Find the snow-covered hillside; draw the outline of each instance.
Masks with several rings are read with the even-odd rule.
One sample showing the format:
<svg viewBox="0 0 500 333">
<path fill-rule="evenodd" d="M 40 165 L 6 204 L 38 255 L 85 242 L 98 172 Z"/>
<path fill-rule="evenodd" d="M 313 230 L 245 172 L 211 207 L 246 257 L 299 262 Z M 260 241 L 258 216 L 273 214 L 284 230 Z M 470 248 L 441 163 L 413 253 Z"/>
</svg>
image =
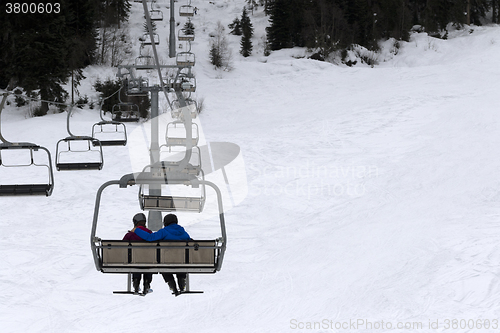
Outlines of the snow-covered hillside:
<svg viewBox="0 0 500 333">
<path fill-rule="evenodd" d="M 204 290 L 205 294 L 173 297 L 160 276 L 153 276 L 153 293 L 145 297 L 111 294 L 126 287 L 126 276 L 99 273 L 94 266 L 89 242 L 96 190 L 105 182 L 141 168 L 129 158 L 143 149 L 148 124 L 126 124 L 132 140 L 126 147 L 104 147 L 104 168 L 100 171 L 56 172 L 54 193 L 49 197 L 1 197 L 0 240 L 0 309 L 3 332 L 311 332 L 492 332 L 500 327 L 500 228 L 500 158 L 496 157 L 500 141 L 499 99 L 500 67 L 500 26 L 470 27 L 450 33 L 448 41 L 431 38 L 424 33 L 415 34 L 395 52 L 387 41 L 374 69 L 362 64 L 352 67 L 308 60 L 304 49 L 283 50 L 264 57 L 262 39 L 267 21 L 260 8 L 251 18 L 255 28 L 254 53 L 249 59 L 239 56 L 239 38 L 228 36 L 233 53 L 233 71 L 215 71 L 208 61 L 209 37 L 219 19 L 226 26 L 241 13 L 245 0 L 190 1 L 200 12 L 194 17 L 197 89 L 196 98 L 204 98 L 204 109 L 198 120 L 205 142 L 233 142 L 241 147 L 240 171 L 235 173 L 237 201 L 225 197 L 228 246 L 222 270 L 215 275 L 192 275 L 192 288 Z M 35 142 L 55 152 L 57 141 L 66 137 L 66 113 L 30 118 L 11 104 L 2 113 L 2 135 L 9 141 Z M 135 190 L 128 195 L 105 197 L 103 231 L 107 237 L 119 239 L 132 227 L 131 217 L 140 211 Z M 70 120 L 73 133 L 90 136 L 92 125 L 99 120 L 98 110 L 78 109 Z M 137 54 L 143 22 L 142 4 L 133 3 L 129 28 L 134 44 L 131 63 Z M 97 98 L 91 87 L 96 79 L 115 75 L 112 68 L 91 67 L 84 70 L 87 77 L 79 92 Z M 180 213 L 182 223 L 194 238 L 212 232 L 203 219 Z M 167 62 L 168 19 L 157 24 L 161 38 L 160 51 Z M 167 1 L 159 0 L 159 7 L 168 18 Z M 175 15 L 181 27 L 185 19 Z M 162 98 L 161 109 L 167 111 Z"/>
</svg>

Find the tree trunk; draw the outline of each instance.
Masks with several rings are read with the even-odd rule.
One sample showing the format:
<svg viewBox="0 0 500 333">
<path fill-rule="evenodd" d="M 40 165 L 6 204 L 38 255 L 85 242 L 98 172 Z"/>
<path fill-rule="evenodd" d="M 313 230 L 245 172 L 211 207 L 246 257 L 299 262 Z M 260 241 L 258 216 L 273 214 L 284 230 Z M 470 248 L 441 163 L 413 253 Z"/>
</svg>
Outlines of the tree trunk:
<svg viewBox="0 0 500 333">
<path fill-rule="evenodd" d="M 40 91 L 40 97 L 42 100 L 39 112 L 36 113 L 35 116 L 42 116 L 47 114 L 49 109 L 49 103 L 46 101 L 50 99 L 49 98 L 47 90 L 45 88 L 41 88 Z"/>
<path fill-rule="evenodd" d="M 466 9 L 467 17 L 467 25 L 470 25 L 470 0 L 467 0 L 467 11 Z"/>
<path fill-rule="evenodd" d="M 498 23 L 499 21 L 499 11 L 498 0 L 492 0 L 492 23 Z"/>
</svg>

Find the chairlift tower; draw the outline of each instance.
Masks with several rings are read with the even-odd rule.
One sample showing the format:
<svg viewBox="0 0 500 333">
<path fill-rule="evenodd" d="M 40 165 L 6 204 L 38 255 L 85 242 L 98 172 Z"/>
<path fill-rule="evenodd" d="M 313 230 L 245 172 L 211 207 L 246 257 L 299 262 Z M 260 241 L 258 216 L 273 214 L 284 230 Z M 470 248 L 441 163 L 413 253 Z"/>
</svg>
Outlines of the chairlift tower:
<svg viewBox="0 0 500 333">
<path fill-rule="evenodd" d="M 151 136 L 150 159 L 151 165 L 156 165 L 160 160 L 159 129 L 158 119 L 159 113 L 159 92 L 162 91 L 166 93 L 166 89 L 174 90 L 179 102 L 181 108 L 187 106 L 183 92 L 184 91 L 192 92 L 196 84 L 188 82 L 176 82 L 182 79 L 181 70 L 186 68 L 190 69 L 194 64 L 194 60 L 174 65 L 159 65 L 156 44 L 152 42 L 151 44 L 155 61 L 155 65 L 128 65 L 118 66 L 117 77 L 131 76 L 130 82 L 133 83 L 134 89 L 133 93 L 129 88 L 129 92 L 138 95 L 149 95 L 151 92 Z M 161 86 L 155 85 L 149 86 L 142 77 L 134 78 L 132 69 L 138 70 L 143 69 L 150 69 L 153 67 L 159 71 Z M 176 45 L 174 0 L 170 0 L 170 26 L 169 55 L 171 58 L 176 57 Z M 162 228 L 162 218 L 161 211 L 149 210 L 148 225 L 149 229 L 155 231 Z M 161 68 L 174 68 L 178 70 L 175 80 L 166 86 L 161 77 Z M 192 143 L 190 139 L 186 147 L 186 155 L 183 160 L 179 163 L 178 167 L 179 171 L 187 166 L 191 157 Z M 154 40 L 150 14 L 145 0 L 142 1 L 149 33 L 150 41 Z M 192 137 L 192 124 L 191 113 L 186 110 L 184 117 L 185 126 L 188 137 Z M 153 184 L 150 188 L 150 195 L 161 195 L 161 185 Z M 126 73 L 121 72 L 122 69 L 127 69 Z"/>
<path fill-rule="evenodd" d="M 128 291 L 118 291 L 113 293 L 132 294 L 131 285 L 132 273 L 139 272 L 164 273 L 183 273 L 187 274 L 186 289 L 182 293 L 200 293 L 204 291 L 191 291 L 189 284 L 189 273 L 215 273 L 221 269 L 227 241 L 221 192 L 215 184 L 205 180 L 201 164 L 201 152 L 198 146 L 199 133 L 197 125 L 192 120 L 197 117 L 196 102 L 190 98 L 196 87 L 196 81 L 191 69 L 195 62 L 194 54 L 190 52 L 182 52 L 176 57 L 174 0 L 171 0 L 170 41 L 170 57 L 176 59 L 176 65 L 160 65 L 155 43 L 151 42 L 154 58 L 154 65 L 147 63 L 149 59 L 142 63 L 144 59 L 140 58 L 132 65 L 118 66 L 118 78 L 128 76 L 127 95 L 146 96 L 151 92 L 151 131 L 150 164 L 139 173 L 125 175 L 119 180 L 109 181 L 101 186 L 97 194 L 91 236 L 91 245 L 96 269 L 105 273 L 128 273 Z M 162 229 L 162 212 L 181 211 L 202 212 L 205 204 L 205 186 L 210 187 L 216 192 L 221 230 L 220 237 L 214 240 L 164 241 L 153 243 L 136 243 L 125 241 L 103 240 L 96 236 L 97 223 L 102 190 L 111 185 L 117 185 L 121 188 L 139 184 L 139 203 L 142 210 L 148 210 L 148 228 L 154 231 Z M 181 160 L 169 161 L 162 161 L 160 157 L 159 132 L 159 91 L 164 93 L 172 112 L 172 117 L 176 119 L 172 124 L 175 126 L 183 124 L 185 137 L 169 137 L 167 124 L 166 147 L 179 146 L 185 147 L 185 155 Z M 161 191 L 163 185 L 172 186 L 185 186 L 199 190 L 199 195 L 167 195 Z M 133 76 L 140 69 L 157 70 L 161 85 L 150 85 L 147 78 Z M 151 25 L 151 17 L 146 4 L 146 0 L 142 0 L 149 32 L 150 41 L 154 40 Z M 160 71 L 165 68 L 177 69 L 177 74 L 164 80 Z M 193 16 L 193 11 L 188 0 L 188 6 L 183 6 L 182 16 Z M 169 101 L 168 92 L 174 92 L 177 98 L 175 103 Z M 198 156 L 198 164 L 190 162 L 192 156 Z M 183 37 L 189 44 L 195 35 Z"/>
<path fill-rule="evenodd" d="M 176 45 L 175 26 L 175 20 L 174 13 L 175 15 L 174 8 L 174 0 L 170 0 L 170 27 L 169 48 L 169 57 L 173 59 L 176 55 Z"/>
</svg>

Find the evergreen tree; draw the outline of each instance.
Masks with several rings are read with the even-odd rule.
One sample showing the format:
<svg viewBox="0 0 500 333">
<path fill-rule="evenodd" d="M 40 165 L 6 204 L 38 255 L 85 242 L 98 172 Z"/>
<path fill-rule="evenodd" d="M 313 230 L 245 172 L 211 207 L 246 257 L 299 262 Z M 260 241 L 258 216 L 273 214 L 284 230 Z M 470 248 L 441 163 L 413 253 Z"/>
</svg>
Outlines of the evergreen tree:
<svg viewBox="0 0 500 333">
<path fill-rule="evenodd" d="M 247 57 L 251 55 L 252 49 L 253 48 L 251 39 L 253 35 L 253 26 L 247 13 L 245 8 L 244 7 L 242 14 L 241 21 L 240 19 L 241 24 L 242 36 L 240 53 L 245 57 Z"/>
<path fill-rule="evenodd" d="M 212 37 L 210 41 L 210 46 L 209 55 L 211 63 L 217 68 L 221 68 L 227 70 L 231 69 L 231 50 L 229 49 L 227 40 L 223 33 L 225 29 L 221 22 L 217 22 L 216 32 Z"/>
<path fill-rule="evenodd" d="M 191 21 L 192 20 L 188 20 L 184 25 L 182 30 L 183 30 L 186 35 L 194 35 L 195 26 L 194 25 Z"/>
<path fill-rule="evenodd" d="M 481 21 L 482 20 L 480 19 L 485 17 L 487 12 L 491 9 L 493 5 L 491 0 L 469 0 L 469 22 L 468 24 L 482 25 Z"/>
<path fill-rule="evenodd" d="M 492 23 L 499 23 L 500 21 L 500 1 L 498 0 L 491 0 L 492 21 Z"/>
<path fill-rule="evenodd" d="M 241 36 L 242 34 L 241 23 L 239 18 L 235 18 L 232 23 L 228 25 L 228 27 L 230 30 L 231 28 L 230 33 L 234 35 Z"/>
<path fill-rule="evenodd" d="M 143 27 L 145 33 L 148 34 L 149 32 L 149 30 L 147 22 L 148 21 L 144 22 Z M 156 25 L 155 21 L 151 21 L 152 32 L 155 33 L 157 28 Z"/>
<path fill-rule="evenodd" d="M 48 101 L 64 102 L 68 95 L 61 85 L 66 83 L 71 70 L 70 63 L 71 32 L 66 23 L 66 15 L 72 11 L 66 2 L 61 1 L 61 13 L 46 14 L 43 20 L 34 20 L 31 14 L 16 14 L 15 19 L 12 15 L 2 22 L 3 33 L 0 35 L 2 39 L 0 50 L 0 75 L 3 81 L 14 80 L 16 85 L 22 87 L 28 92 L 39 90 L 41 99 Z M 47 113 L 49 106 L 47 102 L 43 102 L 39 114 L 42 115 Z"/>
<path fill-rule="evenodd" d="M 119 29 L 120 23 L 128 20 L 129 15 L 131 6 L 130 2 L 127 0 L 96 0 L 99 1 L 98 8 L 98 15 L 100 22 L 100 27 L 118 26 Z"/>
<path fill-rule="evenodd" d="M 278 50 L 284 48 L 288 48 L 293 47 L 292 37 L 292 33 L 290 25 L 291 9 L 289 0 L 274 0 L 272 4 L 269 4 L 270 8 L 270 16 L 269 20 L 271 24 L 267 29 L 266 27 L 267 37 L 271 50 Z"/>
<path fill-rule="evenodd" d="M 43 19 L 34 19 L 32 14 L 8 14 L 4 11 L 0 11 L 0 79 L 0 85 L 4 86 L 9 82 L 23 88 L 28 92 L 38 90 L 40 98 L 48 101 L 63 102 L 69 94 L 61 87 L 72 77 L 72 85 L 75 89 L 83 77 L 81 69 L 86 66 L 96 61 L 97 27 L 117 24 L 128 17 L 130 5 L 128 0 L 60 0 L 60 13 L 43 13 Z M 44 114 L 48 111 L 49 103 L 43 101 L 39 114 Z"/>
</svg>

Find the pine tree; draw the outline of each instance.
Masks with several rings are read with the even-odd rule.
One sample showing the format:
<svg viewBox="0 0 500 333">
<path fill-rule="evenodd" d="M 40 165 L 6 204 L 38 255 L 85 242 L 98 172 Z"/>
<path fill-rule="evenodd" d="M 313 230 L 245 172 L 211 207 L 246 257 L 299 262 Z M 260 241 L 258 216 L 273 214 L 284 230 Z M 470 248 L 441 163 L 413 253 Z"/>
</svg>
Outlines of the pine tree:
<svg viewBox="0 0 500 333">
<path fill-rule="evenodd" d="M 106 27 L 115 25 L 119 28 L 121 22 L 128 20 L 129 15 L 131 6 L 130 2 L 127 0 L 96 0 L 99 1 L 98 8 L 98 16 L 101 23 L 100 24 L 101 27 Z"/>
<path fill-rule="evenodd" d="M 231 50 L 229 49 L 227 40 L 223 33 L 225 29 L 221 22 L 218 20 L 215 34 L 212 37 L 210 41 L 210 46 L 209 55 L 211 63 L 217 68 L 221 68 L 227 70 L 231 70 Z"/>
<path fill-rule="evenodd" d="M 0 64 L 2 81 L 9 81 L 13 79 L 17 85 L 29 92 L 39 89 L 40 97 L 47 101 L 64 102 L 68 95 L 62 87 L 66 82 L 71 70 L 69 62 L 70 58 L 71 32 L 66 23 L 66 16 L 71 10 L 66 2 L 61 2 L 61 14 L 46 14 L 43 20 L 34 20 L 30 14 L 17 14 L 14 20 L 12 15 L 2 22 L 5 30 L 2 36 L 2 45 L 0 49 Z M 49 106 L 48 102 L 43 102 L 39 114 L 43 115 L 47 113 Z"/>
<path fill-rule="evenodd" d="M 269 20 L 271 24 L 267 29 L 266 27 L 267 37 L 271 50 L 278 50 L 284 48 L 289 48 L 293 46 L 291 34 L 292 33 L 290 25 L 291 9 L 289 0 L 274 0 L 273 3 L 269 4 L 270 10 L 270 16 Z"/>
<path fill-rule="evenodd" d="M 231 28 L 230 33 L 234 35 L 241 36 L 242 34 L 241 23 L 239 18 L 235 18 L 232 23 L 228 25 L 228 27 L 230 30 Z"/>
<path fill-rule="evenodd" d="M 253 26 L 247 13 L 245 8 L 244 7 L 242 14 L 241 21 L 240 19 L 242 33 L 241 46 L 240 53 L 245 57 L 247 57 L 251 55 L 252 49 L 253 47 L 251 39 L 253 35 Z"/>
<path fill-rule="evenodd" d="M 491 0 L 492 19 L 492 23 L 499 23 L 500 21 L 500 1 L 498 0 Z"/>
<path fill-rule="evenodd" d="M 188 20 L 184 25 L 182 31 L 187 35 L 194 35 L 195 26 L 194 25 L 191 21 L 192 20 Z"/>
</svg>

